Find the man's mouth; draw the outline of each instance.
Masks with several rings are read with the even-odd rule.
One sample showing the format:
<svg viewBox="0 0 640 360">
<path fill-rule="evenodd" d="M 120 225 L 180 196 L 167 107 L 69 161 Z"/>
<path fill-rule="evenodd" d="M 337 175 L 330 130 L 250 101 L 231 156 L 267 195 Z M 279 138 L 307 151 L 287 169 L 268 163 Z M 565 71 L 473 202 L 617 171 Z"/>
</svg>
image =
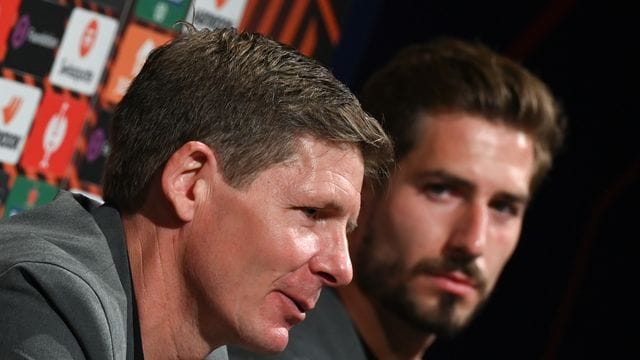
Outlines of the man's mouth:
<svg viewBox="0 0 640 360">
<path fill-rule="evenodd" d="M 466 275 L 459 271 L 455 271 L 453 272 L 449 272 L 438 274 L 436 275 L 439 276 L 445 277 L 454 282 L 469 286 L 470 287 L 476 288 L 477 286 L 477 282 L 472 278 Z"/>
<path fill-rule="evenodd" d="M 301 313 L 305 313 L 310 310 L 315 306 L 314 301 L 308 300 L 302 296 L 297 296 L 292 294 L 284 293 L 285 296 L 289 298 Z"/>
<path fill-rule="evenodd" d="M 430 275 L 434 284 L 444 291 L 463 297 L 471 295 L 472 293 L 476 293 L 478 289 L 478 282 L 472 278 L 460 272 L 455 271 L 453 272 L 441 272 L 431 273 Z"/>
<path fill-rule="evenodd" d="M 462 296 L 469 295 L 476 292 L 483 293 L 486 286 L 486 280 L 478 266 L 474 263 L 458 264 L 452 261 L 422 260 L 414 269 L 414 274 L 423 274 L 428 276 L 433 279 L 434 283 L 443 290 L 449 292 Z"/>
</svg>

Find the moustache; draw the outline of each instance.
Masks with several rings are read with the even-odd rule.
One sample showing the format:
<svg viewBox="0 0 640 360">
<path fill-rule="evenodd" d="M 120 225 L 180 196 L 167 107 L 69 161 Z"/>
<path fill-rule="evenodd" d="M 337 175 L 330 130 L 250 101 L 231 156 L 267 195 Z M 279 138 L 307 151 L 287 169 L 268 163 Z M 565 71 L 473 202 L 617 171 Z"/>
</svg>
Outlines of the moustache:
<svg viewBox="0 0 640 360">
<path fill-rule="evenodd" d="M 422 259 L 414 266 L 411 272 L 412 276 L 423 274 L 434 275 L 445 275 L 455 272 L 459 272 L 465 275 L 473 283 L 476 288 L 482 292 L 486 289 L 487 281 L 482 271 L 476 263 L 472 260 L 465 260 L 447 258 L 443 259 Z"/>
</svg>

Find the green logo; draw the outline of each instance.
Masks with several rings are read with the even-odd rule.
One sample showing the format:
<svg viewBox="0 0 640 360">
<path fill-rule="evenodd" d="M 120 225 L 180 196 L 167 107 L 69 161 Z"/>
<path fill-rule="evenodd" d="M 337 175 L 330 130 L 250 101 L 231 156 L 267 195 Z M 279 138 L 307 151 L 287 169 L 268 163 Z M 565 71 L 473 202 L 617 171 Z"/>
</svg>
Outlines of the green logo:
<svg viewBox="0 0 640 360">
<path fill-rule="evenodd" d="M 31 180 L 19 174 L 16 179 L 14 184 L 9 193 L 5 207 L 4 216 L 6 218 L 19 213 L 38 206 L 43 205 L 53 200 L 53 199 L 57 193 L 58 189 L 44 182 Z"/>
<path fill-rule="evenodd" d="M 136 6 L 135 13 L 138 18 L 157 24 L 170 29 L 174 29 L 176 22 L 183 20 L 187 12 L 190 1 L 188 0 L 139 0 Z"/>
</svg>

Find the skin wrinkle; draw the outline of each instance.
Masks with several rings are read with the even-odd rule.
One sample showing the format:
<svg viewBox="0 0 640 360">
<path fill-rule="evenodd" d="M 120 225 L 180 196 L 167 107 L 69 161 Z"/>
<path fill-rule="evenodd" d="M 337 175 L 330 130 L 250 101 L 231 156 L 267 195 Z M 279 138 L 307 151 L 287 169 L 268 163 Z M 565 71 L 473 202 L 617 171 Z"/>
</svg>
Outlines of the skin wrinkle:
<svg viewBox="0 0 640 360">
<path fill-rule="evenodd" d="M 162 295 L 163 304 L 166 304 L 166 298 L 169 294 L 168 285 L 168 281 L 171 277 L 164 265 L 165 261 L 163 261 L 164 253 L 160 248 L 159 239 L 163 238 L 159 234 L 160 229 L 156 227 L 154 230 L 155 235 L 152 241 L 155 246 L 155 252 L 159 255 L 158 260 L 158 265 L 160 268 L 160 273 L 163 274 L 164 279 L 160 282 L 163 290 Z M 177 352 L 179 348 L 175 338 L 178 336 L 176 333 L 178 331 L 172 322 L 172 318 L 163 318 L 165 325 L 170 329 L 172 336 L 169 336 L 170 341 L 172 341 L 173 345 L 171 348 L 174 352 L 173 355 L 175 358 L 179 358 Z M 171 243 L 173 248 L 173 240 Z"/>
<path fill-rule="evenodd" d="M 164 259 L 163 258 L 163 253 L 160 249 L 159 239 L 161 239 L 158 233 L 160 230 L 159 228 L 155 228 L 155 239 L 154 243 L 156 246 L 156 250 L 159 255 L 159 265 L 161 269 L 161 273 L 165 275 L 166 280 L 162 282 L 164 289 L 164 298 L 166 298 L 170 293 L 168 286 L 169 281 L 165 281 L 172 278 L 169 273 L 169 269 L 166 268 Z M 172 335 L 170 338 L 173 343 L 172 349 L 173 349 L 177 352 L 173 355 L 177 358 L 179 358 L 177 353 L 179 348 L 177 339 L 180 337 L 178 333 L 180 331 L 177 329 L 181 328 L 180 324 L 172 324 L 172 318 L 165 318 L 167 325 L 171 329 Z M 177 253 L 174 246 L 174 241 L 170 241 L 171 246 L 174 257 Z M 175 263 L 175 256 L 173 260 Z"/>
<path fill-rule="evenodd" d="M 331 189 L 335 196 L 340 191 L 347 195 L 349 191 L 347 188 L 349 181 L 346 177 L 340 174 L 330 172 L 328 173 L 331 178 L 327 183 L 331 185 Z M 321 204 L 321 207 L 329 209 L 339 213 L 342 213 L 346 211 L 342 206 L 333 202 L 328 202 L 330 203 Z M 354 219 L 349 219 L 346 228 L 347 234 L 352 232 L 357 226 L 357 215 Z M 313 162 L 303 163 L 310 166 L 312 170 L 309 180 L 312 180 L 316 174 L 316 166 Z M 300 139 L 297 145 L 302 148 L 308 147 L 308 139 Z M 302 190 L 309 195 L 314 197 L 314 189 L 306 188 Z M 347 155 L 343 155 L 342 159 L 337 160 L 339 161 L 344 159 Z M 361 191 L 357 191 L 358 195 L 361 196 Z"/>
</svg>

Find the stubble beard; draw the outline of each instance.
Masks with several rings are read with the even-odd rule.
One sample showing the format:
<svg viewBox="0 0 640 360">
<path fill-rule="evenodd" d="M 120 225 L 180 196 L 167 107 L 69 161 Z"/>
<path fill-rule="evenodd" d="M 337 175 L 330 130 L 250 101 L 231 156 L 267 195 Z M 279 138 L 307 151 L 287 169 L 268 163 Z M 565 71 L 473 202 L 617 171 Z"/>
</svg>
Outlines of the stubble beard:
<svg viewBox="0 0 640 360">
<path fill-rule="evenodd" d="M 355 257 L 356 278 L 354 280 L 363 291 L 376 302 L 419 332 L 446 337 L 454 336 L 464 329 L 486 302 L 485 281 L 471 265 L 460 265 L 467 274 L 471 273 L 481 284 L 479 290 L 482 300 L 467 314 L 462 314 L 460 310 L 462 299 L 454 294 L 443 293 L 431 304 L 424 304 L 424 300 L 412 294 L 407 284 L 415 274 L 420 272 L 427 268 L 452 265 L 443 265 L 442 261 L 425 259 L 421 261 L 412 269 L 406 269 L 402 262 L 397 256 L 389 258 L 393 251 L 380 251 L 370 230 L 363 239 L 363 245 L 359 253 Z"/>
</svg>

